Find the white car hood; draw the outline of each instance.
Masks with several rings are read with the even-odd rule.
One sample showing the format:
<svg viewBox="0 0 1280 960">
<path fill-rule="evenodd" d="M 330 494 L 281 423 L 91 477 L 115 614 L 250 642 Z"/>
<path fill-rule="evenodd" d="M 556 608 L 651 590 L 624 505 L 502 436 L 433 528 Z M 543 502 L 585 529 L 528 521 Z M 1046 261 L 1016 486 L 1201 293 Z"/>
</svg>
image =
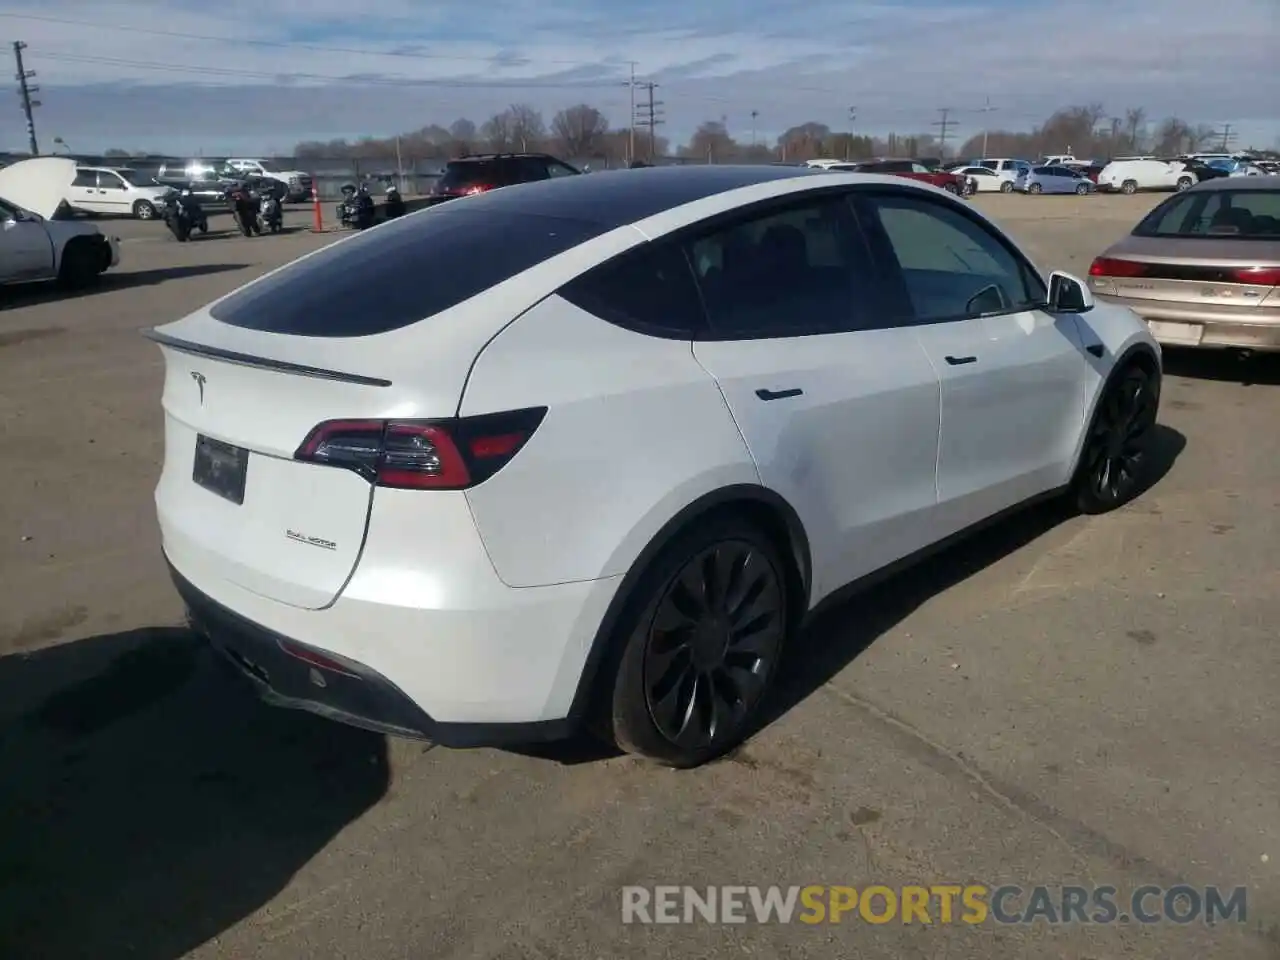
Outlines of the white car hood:
<svg viewBox="0 0 1280 960">
<path fill-rule="evenodd" d="M 47 220 L 51 220 L 65 203 L 65 197 L 76 175 L 76 161 L 63 157 L 39 157 L 16 162 L 0 170 L 0 195 Z"/>
</svg>

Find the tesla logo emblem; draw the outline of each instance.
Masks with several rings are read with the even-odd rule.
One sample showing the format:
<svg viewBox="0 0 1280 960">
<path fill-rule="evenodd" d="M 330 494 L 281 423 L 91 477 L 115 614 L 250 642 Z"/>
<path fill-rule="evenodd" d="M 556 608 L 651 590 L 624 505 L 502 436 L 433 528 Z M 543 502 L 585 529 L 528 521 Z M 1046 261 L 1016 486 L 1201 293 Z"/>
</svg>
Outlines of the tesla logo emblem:
<svg viewBox="0 0 1280 960">
<path fill-rule="evenodd" d="M 199 390 L 199 395 L 200 403 L 203 407 L 205 393 L 206 377 L 200 372 L 192 371 L 190 375 L 197 385 Z"/>
</svg>

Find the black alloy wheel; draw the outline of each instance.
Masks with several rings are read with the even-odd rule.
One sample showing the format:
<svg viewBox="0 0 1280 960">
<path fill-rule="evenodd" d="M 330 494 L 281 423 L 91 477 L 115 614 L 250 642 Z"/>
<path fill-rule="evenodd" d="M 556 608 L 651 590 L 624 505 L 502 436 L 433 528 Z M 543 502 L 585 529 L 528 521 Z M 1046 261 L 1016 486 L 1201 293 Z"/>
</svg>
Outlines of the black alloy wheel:
<svg viewBox="0 0 1280 960">
<path fill-rule="evenodd" d="M 1132 366 L 1119 375 L 1101 400 L 1085 445 L 1076 485 L 1078 506 L 1084 513 L 1099 513 L 1114 509 L 1129 501 L 1140 491 L 1158 410 L 1159 392 L 1157 379 L 1140 367 Z"/>
<path fill-rule="evenodd" d="M 772 565 L 747 541 L 720 542 L 689 561 L 668 588 L 657 609 L 650 628 L 644 670 L 646 703 L 658 732 L 681 750 L 701 752 L 738 730 L 760 700 L 785 635 L 781 581 Z"/>
<path fill-rule="evenodd" d="M 681 534 L 649 566 L 633 593 L 637 606 L 621 623 L 620 649 L 609 698 L 609 738 L 622 749 L 677 768 L 696 767 L 728 752 L 750 733 L 773 680 L 791 624 L 789 588 L 784 566 L 772 542 L 746 519 L 720 514 Z"/>
</svg>

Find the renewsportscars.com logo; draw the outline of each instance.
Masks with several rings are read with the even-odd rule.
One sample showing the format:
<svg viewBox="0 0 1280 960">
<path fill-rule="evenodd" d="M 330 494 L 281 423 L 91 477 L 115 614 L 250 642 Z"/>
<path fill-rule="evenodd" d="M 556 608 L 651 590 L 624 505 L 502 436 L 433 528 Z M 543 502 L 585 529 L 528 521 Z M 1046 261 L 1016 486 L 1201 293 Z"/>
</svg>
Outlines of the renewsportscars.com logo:
<svg viewBox="0 0 1280 960">
<path fill-rule="evenodd" d="M 830 924 L 845 922 L 920 924 L 1025 924 L 1202 923 L 1208 925 L 1229 921 L 1244 923 L 1247 918 L 1247 888 L 1143 885 L 1124 895 L 1114 886 L 1036 886 L 939 884 L 892 887 L 877 884 L 864 887 L 815 885 L 783 887 L 729 886 L 697 888 L 689 886 L 622 887 L 622 923 L 663 924 L 695 923 Z"/>
</svg>

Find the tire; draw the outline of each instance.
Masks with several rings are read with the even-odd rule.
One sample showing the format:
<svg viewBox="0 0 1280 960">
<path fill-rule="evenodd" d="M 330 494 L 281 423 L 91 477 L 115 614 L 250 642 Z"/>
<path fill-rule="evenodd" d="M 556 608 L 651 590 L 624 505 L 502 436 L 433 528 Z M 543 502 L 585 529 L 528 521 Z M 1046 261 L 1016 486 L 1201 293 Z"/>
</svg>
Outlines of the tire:
<svg viewBox="0 0 1280 960">
<path fill-rule="evenodd" d="M 1042 193 L 1043 189 L 1042 185 L 1038 183 L 1033 183 L 1028 186 L 1028 192 L 1037 195 Z"/>
<path fill-rule="evenodd" d="M 102 272 L 101 253 L 91 242 L 78 238 L 70 241 L 64 251 L 58 274 L 58 282 L 63 286 L 70 289 L 82 289 L 90 286 L 98 281 Z"/>
<path fill-rule="evenodd" d="M 960 191 L 954 184 L 948 183 L 943 186 L 943 190 L 954 195 L 959 195 Z"/>
<path fill-rule="evenodd" d="M 1143 490 L 1144 471 L 1149 460 L 1149 446 L 1158 413 L 1160 386 L 1159 378 L 1137 364 L 1130 363 L 1114 375 L 1108 383 L 1094 413 L 1071 487 L 1071 496 L 1081 513 L 1093 515 L 1111 511 L 1130 501 Z"/>
<path fill-rule="evenodd" d="M 1002 193 L 1009 193 L 1013 192 L 1014 187 L 1012 182 L 1008 181 L 1004 181 L 999 188 Z"/>
<path fill-rule="evenodd" d="M 1132 195 L 1136 193 L 1138 188 L 1136 181 L 1130 180 L 1126 180 L 1122 183 L 1121 190 L 1122 193 L 1128 195 Z"/>
<path fill-rule="evenodd" d="M 677 536 L 645 570 L 612 639 L 618 652 L 602 705 L 608 712 L 604 732 L 620 749 L 670 767 L 692 769 L 732 750 L 750 733 L 773 680 L 791 623 L 785 566 L 770 539 L 746 519 L 727 513 L 713 516 Z M 712 586 L 709 604 L 701 587 L 709 581 Z"/>
<path fill-rule="evenodd" d="M 156 218 L 156 209 L 154 205 L 148 201 L 142 200 L 135 202 L 132 208 L 133 217 L 139 220 L 151 220 Z"/>
<path fill-rule="evenodd" d="M 1076 187 L 1075 193 L 1080 196 L 1085 196 L 1090 192 L 1088 186 L 1084 184 L 1081 184 Z"/>
<path fill-rule="evenodd" d="M 1191 188 L 1196 183 L 1191 177 L 1183 177 L 1178 179 L 1176 185 L 1176 189 L 1178 192 L 1182 192 Z"/>
</svg>

